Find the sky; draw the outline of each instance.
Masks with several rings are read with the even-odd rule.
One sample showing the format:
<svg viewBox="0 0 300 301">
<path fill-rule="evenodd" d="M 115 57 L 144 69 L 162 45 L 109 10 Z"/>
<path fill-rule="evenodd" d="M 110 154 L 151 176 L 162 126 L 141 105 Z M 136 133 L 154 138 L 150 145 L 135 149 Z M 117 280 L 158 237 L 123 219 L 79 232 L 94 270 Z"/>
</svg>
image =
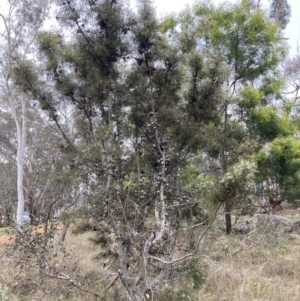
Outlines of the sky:
<svg viewBox="0 0 300 301">
<path fill-rule="evenodd" d="M 288 0 L 288 2 L 292 8 L 292 15 L 291 20 L 287 27 L 285 31 L 285 35 L 288 39 L 288 42 L 290 46 L 290 50 L 289 52 L 291 56 L 296 55 L 297 44 L 298 42 L 300 46 L 300 0 Z M 166 13 L 174 12 L 178 12 L 183 9 L 188 5 L 192 5 L 196 0 L 154 0 L 155 5 L 157 9 L 158 15 L 162 15 Z M 261 3 L 268 6 L 271 0 L 262 0 Z M 211 0 L 216 4 L 224 2 L 224 0 Z M 227 0 L 227 2 L 238 2 L 241 0 Z M 131 0 L 132 6 L 136 6 L 134 5 L 135 0 Z"/>
</svg>

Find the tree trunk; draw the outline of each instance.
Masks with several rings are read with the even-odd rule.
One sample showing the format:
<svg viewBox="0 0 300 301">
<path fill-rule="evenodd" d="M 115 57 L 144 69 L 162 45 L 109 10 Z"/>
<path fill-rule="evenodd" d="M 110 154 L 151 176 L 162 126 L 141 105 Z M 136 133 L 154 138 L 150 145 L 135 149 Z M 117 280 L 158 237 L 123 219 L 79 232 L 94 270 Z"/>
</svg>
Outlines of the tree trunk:
<svg viewBox="0 0 300 301">
<path fill-rule="evenodd" d="M 5 84 L 5 91 L 10 109 L 15 122 L 17 133 L 17 155 L 16 159 L 17 167 L 17 192 L 18 196 L 17 211 L 17 225 L 21 225 L 23 221 L 24 211 L 24 202 L 25 204 L 23 187 L 24 175 L 24 157 L 25 153 L 26 133 L 26 104 L 24 99 L 21 99 L 21 106 L 22 110 L 20 118 L 17 112 L 9 82 L 9 76 L 7 76 Z M 12 67 L 9 65 L 10 69 Z"/>
<path fill-rule="evenodd" d="M 22 121 L 22 127 L 16 115 L 14 117 L 17 129 L 18 150 L 17 151 L 17 187 L 18 195 L 17 216 L 17 224 L 20 225 L 23 223 L 24 209 L 24 204 L 25 204 L 23 187 L 24 171 L 24 160 L 25 150 L 26 128 L 26 105 L 24 100 L 22 100 L 22 113 L 21 117 Z"/>
<path fill-rule="evenodd" d="M 71 221 L 68 221 L 64 223 L 60 239 L 60 242 L 64 242 L 65 240 L 66 234 L 71 223 Z"/>
<path fill-rule="evenodd" d="M 37 218 L 36 218 L 38 210 L 37 209 L 34 205 L 33 203 L 32 206 L 29 206 L 29 213 L 30 223 L 31 225 L 35 225 L 38 224 Z"/>
<path fill-rule="evenodd" d="M 5 226 L 9 226 L 11 221 L 11 209 L 12 209 L 10 205 L 9 207 L 5 207 L 4 210 L 4 219 L 3 223 Z"/>
<path fill-rule="evenodd" d="M 228 195 L 225 195 L 225 217 L 226 233 L 228 236 L 231 232 L 232 230 L 231 217 L 231 213 L 230 215 L 231 210 L 231 206 L 230 201 L 228 198 Z M 225 174 L 227 170 L 227 161 L 225 153 L 225 152 L 224 148 L 221 152 L 221 156 L 220 157 L 223 174 Z M 227 100 L 225 104 L 224 117 L 224 135 L 226 134 L 227 130 L 227 124 L 228 114 L 227 109 L 228 111 L 228 107 Z"/>
<path fill-rule="evenodd" d="M 33 191 L 32 192 L 31 188 L 27 194 L 27 198 L 29 214 L 30 221 L 31 225 L 37 224 L 36 223 L 36 221 L 37 209 L 35 205 Z"/>
<path fill-rule="evenodd" d="M 231 205 L 229 201 L 227 200 L 225 203 L 225 218 L 226 230 L 226 234 L 229 235 L 232 231 L 231 215 L 230 210 L 231 212 Z"/>
</svg>

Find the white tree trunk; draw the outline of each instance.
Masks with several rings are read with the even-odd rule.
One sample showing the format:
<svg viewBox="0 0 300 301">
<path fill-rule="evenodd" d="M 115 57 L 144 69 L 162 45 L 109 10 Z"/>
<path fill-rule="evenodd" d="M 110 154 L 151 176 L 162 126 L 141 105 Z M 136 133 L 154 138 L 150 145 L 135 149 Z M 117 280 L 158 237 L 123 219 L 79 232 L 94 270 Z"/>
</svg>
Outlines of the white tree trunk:
<svg viewBox="0 0 300 301">
<path fill-rule="evenodd" d="M 23 221 L 24 211 L 24 206 L 25 202 L 24 197 L 23 183 L 24 177 L 24 159 L 26 143 L 26 104 L 24 100 L 22 100 L 22 112 L 21 117 L 22 121 L 22 125 L 21 129 L 17 130 L 17 139 L 18 143 L 17 158 L 17 190 L 18 194 L 17 217 L 17 225 L 21 225 Z M 15 119 L 17 129 L 20 128 L 20 123 L 19 121 Z"/>
<path fill-rule="evenodd" d="M 9 105 L 15 122 L 17 133 L 17 155 L 16 159 L 17 167 L 17 191 L 18 195 L 17 212 L 16 221 L 18 225 L 21 225 L 23 221 L 24 211 L 24 206 L 25 202 L 24 197 L 23 183 L 24 179 L 24 160 L 26 144 L 26 104 L 24 99 L 21 99 L 21 105 L 22 107 L 21 116 L 19 119 L 17 112 L 14 101 L 13 101 L 11 92 L 8 81 L 6 83 L 6 93 Z"/>
</svg>

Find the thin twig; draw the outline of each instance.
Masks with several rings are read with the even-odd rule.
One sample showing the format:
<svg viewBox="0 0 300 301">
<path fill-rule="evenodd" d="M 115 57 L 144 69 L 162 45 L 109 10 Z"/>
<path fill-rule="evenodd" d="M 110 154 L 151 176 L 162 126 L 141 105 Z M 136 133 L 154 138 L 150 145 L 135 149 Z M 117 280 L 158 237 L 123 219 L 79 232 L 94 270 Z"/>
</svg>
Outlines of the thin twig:
<svg viewBox="0 0 300 301">
<path fill-rule="evenodd" d="M 57 274 L 52 274 L 45 271 L 42 272 L 48 277 L 62 280 L 66 280 L 67 281 L 75 287 L 80 290 L 84 292 L 88 293 L 97 297 L 103 297 L 100 294 L 96 293 L 84 288 L 79 284 L 75 282 L 76 281 L 70 278 L 70 277 L 63 273 Z"/>
</svg>

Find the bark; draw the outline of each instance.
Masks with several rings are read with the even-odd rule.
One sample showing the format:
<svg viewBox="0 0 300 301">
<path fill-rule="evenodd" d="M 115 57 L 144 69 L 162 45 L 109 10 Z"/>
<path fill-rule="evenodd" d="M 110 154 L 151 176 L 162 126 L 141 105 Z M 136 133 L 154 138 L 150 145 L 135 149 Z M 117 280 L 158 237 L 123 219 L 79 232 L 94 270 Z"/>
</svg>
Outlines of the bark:
<svg viewBox="0 0 300 301">
<path fill-rule="evenodd" d="M 71 221 L 68 221 L 64 223 L 60 239 L 60 242 L 64 242 L 65 240 L 66 234 L 68 230 L 71 223 Z"/>
<path fill-rule="evenodd" d="M 34 197 L 32 189 L 31 188 L 27 194 L 27 199 L 29 214 L 30 221 L 31 225 L 34 225 L 36 222 L 37 208 L 34 203 Z"/>
<path fill-rule="evenodd" d="M 225 205 L 224 203 L 225 209 L 225 216 L 226 234 L 228 235 L 230 234 L 232 230 L 231 215 L 231 200 L 229 199 L 229 195 L 225 195 Z M 227 170 L 227 161 L 225 153 L 225 149 L 221 150 L 220 158 L 222 169 L 223 174 L 225 174 Z M 224 116 L 224 134 L 226 135 L 227 128 L 228 114 L 227 109 L 228 111 L 228 105 L 226 101 L 225 105 Z"/>
<path fill-rule="evenodd" d="M 4 226 L 9 226 L 11 223 L 11 215 L 12 207 L 10 206 L 6 207 L 4 209 L 4 220 L 3 222 Z"/>
<path fill-rule="evenodd" d="M 48 231 L 48 225 L 51 218 L 51 215 L 53 211 L 54 206 L 59 200 L 61 196 L 64 189 L 64 187 L 62 187 L 62 188 L 58 195 L 54 198 L 53 199 L 48 208 L 47 214 L 45 219 L 44 230 L 44 235 L 46 235 Z"/>
<path fill-rule="evenodd" d="M 228 235 L 232 232 L 231 213 L 231 206 L 232 208 L 230 196 L 228 192 L 226 191 L 224 196 L 225 200 L 224 202 L 225 218 L 226 234 Z M 227 169 L 227 164 L 225 156 L 224 151 L 222 151 L 220 157 L 222 168 L 223 173 L 224 175 Z"/>
<path fill-rule="evenodd" d="M 22 102 L 22 116 L 21 114 L 22 122 L 22 126 L 21 126 L 17 116 L 18 115 L 14 114 L 13 113 L 17 129 L 18 150 L 17 153 L 17 187 L 18 195 L 17 216 L 17 224 L 20 225 L 23 223 L 24 209 L 25 202 L 24 195 L 23 185 L 24 177 L 24 158 L 25 152 L 26 130 L 26 105 L 23 99 Z M 11 107 L 15 106 L 13 105 L 15 104 L 11 103 Z M 16 112 L 15 107 L 12 111 Z"/>
<path fill-rule="evenodd" d="M 225 218 L 226 230 L 226 234 L 229 235 L 232 231 L 232 227 L 231 216 L 230 212 L 231 210 L 231 206 L 230 201 L 226 200 L 225 203 Z"/>
<path fill-rule="evenodd" d="M 50 180 L 48 179 L 42 191 L 39 196 L 35 198 L 33 190 L 33 186 L 30 179 L 30 175 L 29 180 L 25 181 L 25 182 L 27 189 L 24 190 L 28 193 L 26 195 L 28 204 L 29 216 L 31 224 L 32 225 L 36 224 L 37 222 L 37 215 L 42 206 L 45 196 L 49 188 L 50 184 Z M 29 156 L 30 158 L 28 166 L 27 164 L 28 170 L 28 175 L 32 174 L 33 172 L 33 168 L 31 163 L 32 163 L 34 159 L 33 156 Z M 50 172 L 54 172 L 55 168 L 55 165 L 53 164 Z"/>
<path fill-rule="evenodd" d="M 26 103 L 22 98 L 21 103 L 22 107 L 21 118 L 18 116 L 12 95 L 11 90 L 9 83 L 7 78 L 6 83 L 6 92 L 8 100 L 9 105 L 15 122 L 17 133 L 17 155 L 16 159 L 17 167 L 17 192 L 18 196 L 17 213 L 17 225 L 21 225 L 23 221 L 25 200 L 24 197 L 23 183 L 24 181 L 24 161 L 26 142 Z"/>
</svg>

